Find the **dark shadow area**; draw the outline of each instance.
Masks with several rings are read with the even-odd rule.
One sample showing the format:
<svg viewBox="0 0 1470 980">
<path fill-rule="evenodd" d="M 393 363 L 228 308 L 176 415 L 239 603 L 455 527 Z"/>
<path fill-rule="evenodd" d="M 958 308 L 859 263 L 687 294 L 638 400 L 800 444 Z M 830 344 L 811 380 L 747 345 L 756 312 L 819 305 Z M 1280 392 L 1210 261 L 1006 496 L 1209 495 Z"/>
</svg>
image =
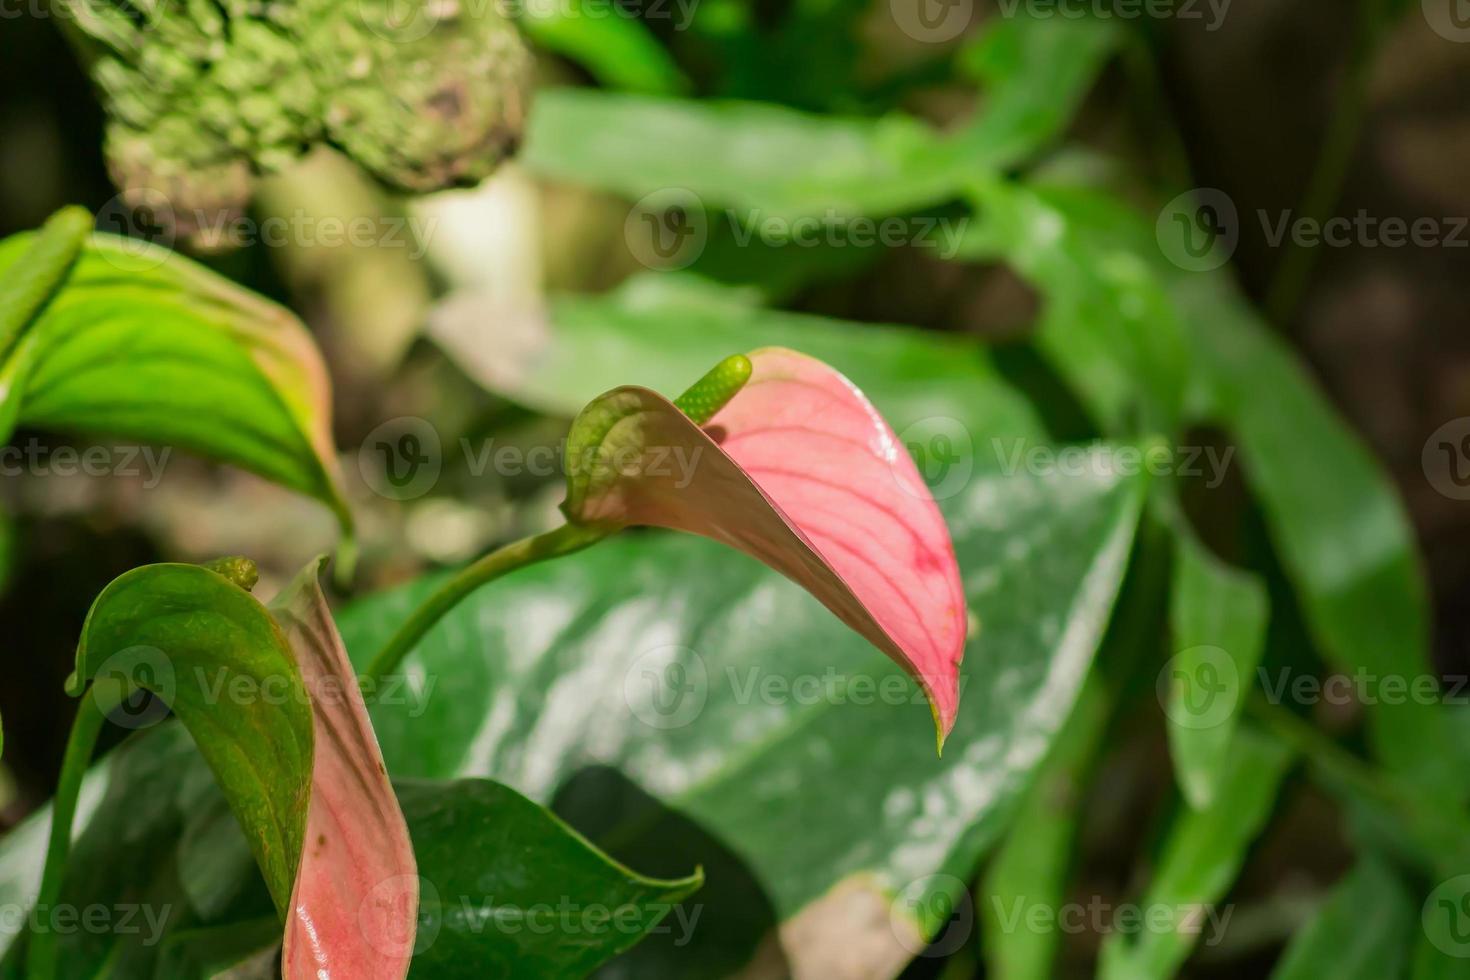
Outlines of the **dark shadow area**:
<svg viewBox="0 0 1470 980">
<path fill-rule="evenodd" d="M 632 950 L 604 966 L 596 975 L 604 980 L 658 976 L 662 977 L 727 976 L 748 962 L 779 923 L 777 911 L 752 872 L 738 855 L 687 817 L 663 805 L 614 768 L 598 766 L 580 770 L 560 788 L 550 808 L 614 858 L 645 875 L 674 878 L 688 875 L 696 866 L 704 868 L 705 886 L 663 921 L 669 928 L 651 935 Z"/>
</svg>

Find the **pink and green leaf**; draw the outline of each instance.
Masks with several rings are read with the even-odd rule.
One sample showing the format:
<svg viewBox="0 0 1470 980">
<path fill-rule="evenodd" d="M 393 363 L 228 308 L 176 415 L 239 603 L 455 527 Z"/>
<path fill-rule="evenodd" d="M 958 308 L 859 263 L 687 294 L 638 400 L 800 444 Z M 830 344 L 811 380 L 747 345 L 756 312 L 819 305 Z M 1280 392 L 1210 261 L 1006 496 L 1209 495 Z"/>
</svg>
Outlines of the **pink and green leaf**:
<svg viewBox="0 0 1470 980">
<path fill-rule="evenodd" d="M 597 398 L 576 418 L 568 437 L 569 492 L 563 509 L 574 522 L 611 527 L 638 525 L 661 526 L 706 536 L 749 554 L 802 585 L 842 620 L 903 667 L 922 685 L 933 709 L 941 743 L 953 725 L 959 705 L 958 673 L 969 621 L 949 531 L 921 477 L 890 427 L 852 382 L 822 362 L 787 349 L 767 348 L 725 360 L 675 403 L 644 387 L 620 387 Z"/>
</svg>

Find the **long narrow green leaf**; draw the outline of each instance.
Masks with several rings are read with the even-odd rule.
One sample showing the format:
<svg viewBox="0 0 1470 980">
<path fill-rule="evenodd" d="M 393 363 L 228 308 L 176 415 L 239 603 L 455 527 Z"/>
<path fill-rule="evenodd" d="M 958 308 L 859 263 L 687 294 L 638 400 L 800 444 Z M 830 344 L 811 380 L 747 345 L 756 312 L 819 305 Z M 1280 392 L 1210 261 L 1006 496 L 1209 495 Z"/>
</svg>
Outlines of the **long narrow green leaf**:
<svg viewBox="0 0 1470 980">
<path fill-rule="evenodd" d="M 815 115 L 760 102 L 697 102 L 575 90 L 542 92 L 530 122 L 523 160 L 537 174 L 636 197 L 675 188 L 690 192 L 706 206 L 744 209 L 746 219 L 875 216 L 912 211 L 953 199 L 977 172 L 997 173 L 1026 159 L 1057 137 L 1118 39 L 1110 25 L 1099 21 L 1023 17 L 997 21 L 985 43 L 969 56 L 970 69 L 988 84 L 978 115 L 951 135 L 943 135 L 913 117 L 896 114 L 878 120 Z"/>
<path fill-rule="evenodd" d="M 1389 867 L 1371 855 L 1365 857 L 1338 883 L 1318 913 L 1297 932 L 1272 974 L 1272 980 L 1317 980 L 1324 977 L 1345 980 L 1380 980 L 1403 975 L 1415 926 L 1415 909 L 1410 895 Z"/>
<path fill-rule="evenodd" d="M 1255 672 L 1264 647 L 1268 602 L 1264 586 L 1256 577 L 1233 569 L 1218 560 L 1186 530 L 1177 535 L 1170 623 L 1175 653 L 1168 665 L 1169 676 L 1160 679 L 1160 689 L 1168 688 L 1166 711 L 1171 756 L 1184 796 L 1196 810 L 1209 806 L 1228 765 L 1230 745 L 1246 699 L 1254 689 Z"/>
<path fill-rule="evenodd" d="M 600 82 L 615 89 L 652 95 L 677 95 L 688 87 L 688 79 L 645 24 L 618 8 L 600 4 L 595 7 L 573 0 L 569 2 L 523 4 L 519 26 L 537 45 L 565 56 L 584 67 Z"/>
<path fill-rule="evenodd" d="M 1249 846 L 1266 822 L 1291 756 L 1287 749 L 1251 730 L 1241 730 L 1232 742 L 1228 769 L 1218 784 L 1213 804 L 1201 810 L 1185 809 L 1174 818 L 1151 880 L 1140 905 L 1144 926 L 1136 933 L 1117 932 L 1109 936 L 1101 949 L 1099 977 L 1103 980 L 1162 980 L 1173 976 L 1199 942 L 1218 942 L 1228 921 L 1229 907 L 1217 904 L 1226 896 L 1244 861 Z M 1162 924 L 1156 928 L 1147 925 L 1150 921 Z"/>
</svg>

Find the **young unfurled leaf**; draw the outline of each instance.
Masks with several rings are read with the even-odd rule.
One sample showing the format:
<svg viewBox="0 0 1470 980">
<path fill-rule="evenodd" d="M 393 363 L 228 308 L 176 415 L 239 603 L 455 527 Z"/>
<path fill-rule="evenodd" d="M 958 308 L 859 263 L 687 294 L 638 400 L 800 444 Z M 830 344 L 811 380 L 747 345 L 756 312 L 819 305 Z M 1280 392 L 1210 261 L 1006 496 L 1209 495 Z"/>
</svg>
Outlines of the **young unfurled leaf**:
<svg viewBox="0 0 1470 980">
<path fill-rule="evenodd" d="M 179 564 L 145 566 L 119 578 L 98 597 L 84 628 L 71 688 L 75 694 L 90 680 L 118 680 L 127 689 L 143 688 L 168 704 L 190 732 L 242 828 L 279 913 L 287 921 L 282 969 L 285 978 L 402 978 L 412 955 L 418 895 L 413 851 L 355 680 L 316 580 L 319 563 L 314 562 L 267 608 L 242 587 L 253 582 L 253 569 L 229 560 L 212 568 Z M 118 723 L 140 728 L 160 719 L 145 704 L 138 713 L 111 712 Z"/>
<path fill-rule="evenodd" d="M 0 439 L 20 423 L 60 431 L 116 436 L 180 447 L 235 464 L 326 503 L 349 531 L 352 518 L 342 493 L 331 434 L 330 383 L 320 355 L 307 331 L 290 312 L 237 286 L 180 256 L 106 235 L 94 235 L 60 289 L 23 330 L 0 366 Z M 0 242 L 0 282 L 8 279 L 37 236 L 19 235 Z"/>
<path fill-rule="evenodd" d="M 157 563 L 127 572 L 104 589 L 89 612 L 78 648 L 76 670 L 67 686 L 76 695 L 90 681 L 111 679 L 148 691 L 167 704 L 189 729 L 241 825 L 280 913 L 287 909 L 302 850 L 311 788 L 313 749 L 312 714 L 292 652 L 280 627 L 257 599 L 224 576 L 198 565 Z M 157 722 L 162 715 L 149 705 L 124 706 L 110 713 L 117 724 L 138 728 Z"/>
<path fill-rule="evenodd" d="M 569 488 L 565 511 L 574 522 L 611 526 L 656 525 L 700 534 L 746 552 L 801 584 L 840 618 L 911 673 L 928 694 L 942 741 L 953 725 L 958 705 L 958 670 L 965 644 L 967 613 L 951 538 L 931 495 L 894 433 L 864 396 L 844 376 L 815 359 L 778 347 L 726 360 L 680 401 L 695 418 L 653 391 L 636 387 L 617 388 L 593 401 L 574 422 L 567 441 Z"/>
<path fill-rule="evenodd" d="M 420 886 L 413 849 L 354 675 L 317 580 L 318 565 L 314 562 L 275 598 L 270 606 L 294 653 L 312 702 L 316 749 L 305 849 L 293 891 L 282 956 L 284 980 L 373 980 L 405 977 L 414 948 Z"/>
</svg>

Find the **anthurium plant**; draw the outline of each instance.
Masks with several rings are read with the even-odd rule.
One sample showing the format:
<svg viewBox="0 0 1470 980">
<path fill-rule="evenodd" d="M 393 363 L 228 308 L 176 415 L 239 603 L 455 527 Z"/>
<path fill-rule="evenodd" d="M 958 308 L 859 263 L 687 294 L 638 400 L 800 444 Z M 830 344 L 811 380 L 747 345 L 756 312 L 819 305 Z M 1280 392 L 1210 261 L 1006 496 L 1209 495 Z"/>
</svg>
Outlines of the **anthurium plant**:
<svg viewBox="0 0 1470 980">
<path fill-rule="evenodd" d="M 62 901 L 75 869 L 70 863 L 72 825 L 87 766 L 106 721 L 135 722 L 126 710 L 144 695 L 156 699 L 190 735 L 246 841 L 280 924 L 280 973 L 291 980 L 393 978 L 409 975 L 426 915 L 437 931 L 441 891 L 416 858 L 414 838 L 373 730 L 362 689 L 399 670 L 428 630 L 472 592 L 521 567 L 588 548 L 632 525 L 655 525 L 698 534 L 747 553 L 806 589 L 839 618 L 913 677 L 930 703 L 940 744 L 955 725 L 968 618 L 953 543 L 930 492 L 890 426 L 854 384 L 823 362 L 788 349 L 766 348 L 724 359 L 675 400 L 629 385 L 598 396 L 574 419 L 566 443 L 568 474 L 563 526 L 492 552 L 449 578 L 412 612 L 358 679 L 318 582 L 322 561 L 315 561 L 267 604 L 252 595 L 258 573 L 249 558 L 141 567 L 118 578 L 96 599 L 83 629 L 69 691 L 81 699 L 52 816 L 49 849 L 35 907 L 49 909 Z M 62 214 L 17 260 L 12 319 L 26 328 L 58 289 L 88 247 L 84 223 Z M 439 805 L 498 842 L 508 836 L 538 859 L 535 838 L 558 833 L 549 815 L 541 828 L 502 826 L 445 786 Z M 25 976 L 43 980 L 75 973 L 58 931 L 41 927 L 22 937 Z M 279 698 L 224 700 L 183 679 L 213 672 L 221 684 L 280 690 Z M 554 973 L 619 952 L 616 942 L 552 954 Z M 687 894 L 699 879 L 658 883 L 619 870 L 627 885 Z M 692 479 L 676 483 L 661 461 L 673 452 L 692 460 Z M 589 846 L 563 834 L 560 851 L 583 849 L 586 864 L 599 859 Z M 523 955 L 514 949 L 494 952 L 514 964 Z M 297 354 L 316 367 L 308 344 Z M 418 807 L 433 794 L 419 787 Z"/>
<path fill-rule="evenodd" d="M 1381 202 L 1452 200 L 1453 141 L 1421 139 L 1435 108 L 1423 100 L 1406 97 L 1467 35 L 1453 0 L 1355 4 L 1330 32 L 1223 4 L 50 0 L 22 16 L 0 7 L 0 66 L 55 81 L 56 105 L 0 86 L 0 600 L 12 611 L 0 705 L 0 980 L 1104 980 L 1255 976 L 1452 979 L 1470 962 L 1470 723 L 1464 704 L 1455 540 L 1427 576 L 1418 529 L 1452 524 L 1470 473 L 1470 418 L 1439 419 L 1407 448 L 1413 401 L 1442 406 L 1461 379 L 1454 361 L 1387 411 L 1350 403 L 1370 376 L 1376 393 L 1396 372 L 1341 370 L 1359 351 L 1418 348 L 1443 281 L 1421 297 L 1408 291 L 1458 254 L 1347 243 L 1323 276 L 1337 196 L 1395 182 Z M 1260 72 L 1282 51 L 1295 96 L 1329 127 L 1283 125 L 1282 138 L 1323 143 L 1314 165 L 1273 146 L 1252 174 L 1239 131 L 1210 122 L 1230 99 L 1198 99 L 1198 80 Z M 10 474 L 21 444 L 119 444 L 186 458 L 158 493 L 63 482 L 51 471 Z M 1425 116 L 1374 134 L 1385 154 L 1355 152 L 1357 132 L 1425 102 Z M 1248 222 L 1261 187 L 1292 220 Z M 96 111 L 75 112 L 78 70 L 92 81 Z M 1337 405 L 1401 465 L 1392 476 Z"/>
</svg>

